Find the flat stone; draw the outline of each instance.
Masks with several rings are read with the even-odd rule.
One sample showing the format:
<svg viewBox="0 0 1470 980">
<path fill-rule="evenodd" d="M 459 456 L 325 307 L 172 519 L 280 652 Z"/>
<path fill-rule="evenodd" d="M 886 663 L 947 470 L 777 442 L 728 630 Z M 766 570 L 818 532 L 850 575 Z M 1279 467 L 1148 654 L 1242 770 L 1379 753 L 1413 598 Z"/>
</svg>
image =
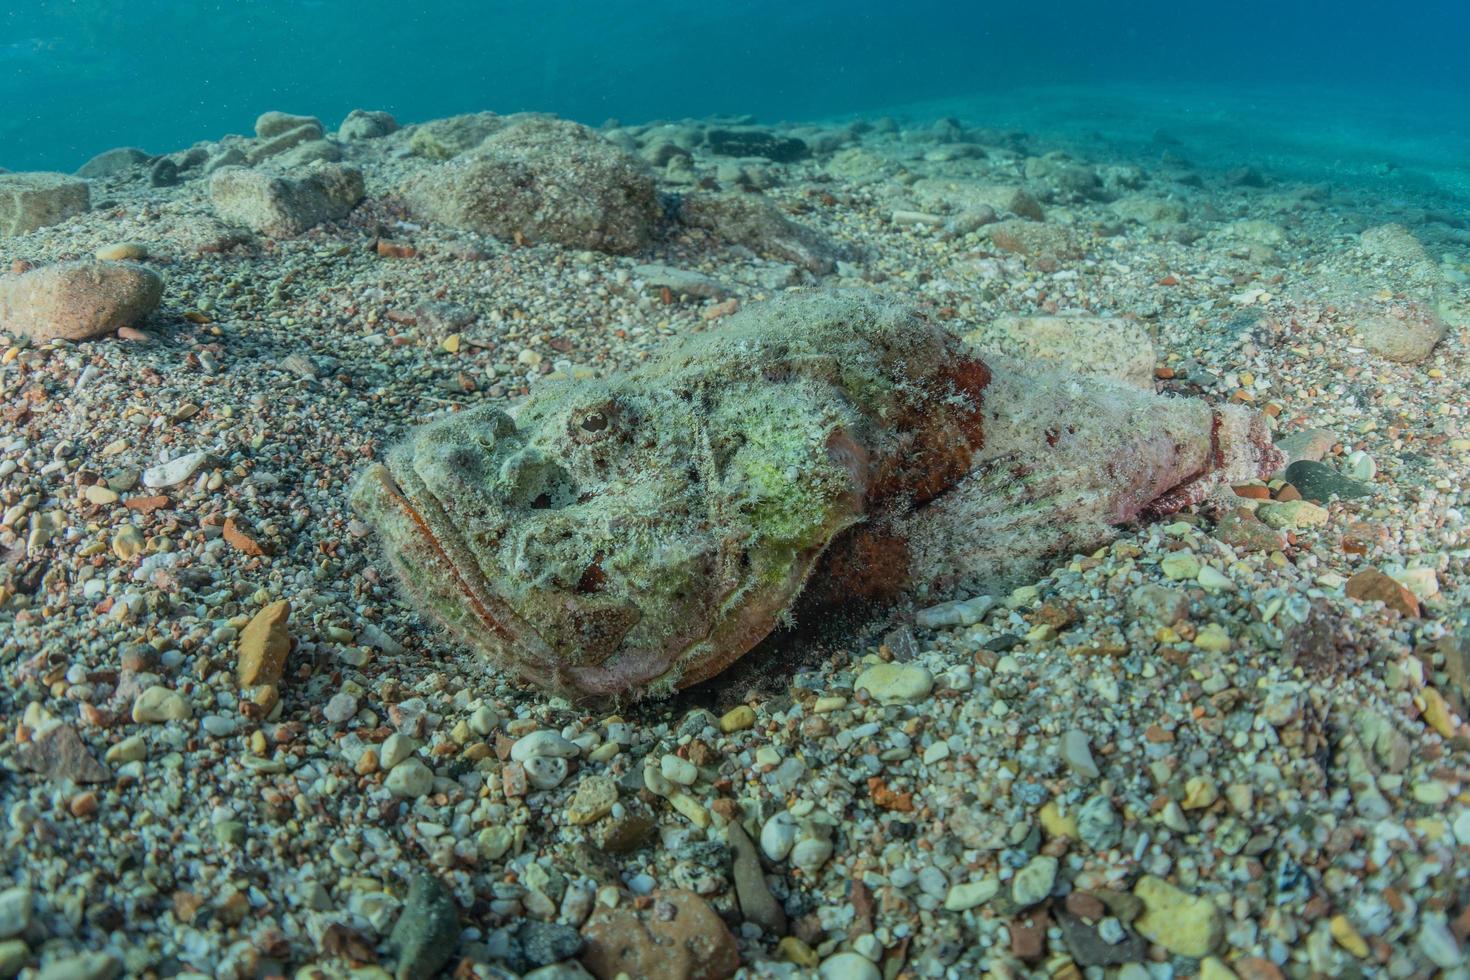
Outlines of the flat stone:
<svg viewBox="0 0 1470 980">
<path fill-rule="evenodd" d="M 1219 909 L 1209 899 L 1191 895 L 1153 875 L 1145 875 L 1134 885 L 1133 894 L 1144 903 L 1144 910 L 1133 925 L 1143 937 L 1178 955 L 1201 958 L 1211 954 L 1222 942 L 1224 935 L 1224 922 Z"/>
<path fill-rule="evenodd" d="M 1429 358 L 1435 346 L 1448 335 L 1448 326 L 1432 309 L 1416 306 L 1395 312 L 1371 313 L 1360 315 L 1352 325 L 1364 347 L 1388 360 L 1400 363 L 1417 364 Z"/>
<path fill-rule="evenodd" d="M 961 883 L 950 887 L 945 897 L 944 908 L 950 911 L 965 911 L 979 906 L 991 900 L 1000 890 L 1000 880 L 992 876 L 977 881 Z"/>
<path fill-rule="evenodd" d="M 165 286 L 161 277 L 151 270 L 132 263 L 82 260 L 57 263 L 0 279 L 0 331 L 16 333 L 41 341 L 63 339 L 76 341 L 96 338 L 141 321 L 158 307 Z"/>
<path fill-rule="evenodd" d="M 209 458 L 209 454 L 205 452 L 191 452 L 145 469 L 142 475 L 144 486 L 155 489 L 175 486 L 189 480 L 195 473 Z"/>
<path fill-rule="evenodd" d="M 276 111 L 268 111 L 257 118 L 253 129 L 258 139 L 269 139 L 305 126 L 315 126 L 318 130 L 322 129 L 322 122 L 317 116 L 297 115 Z"/>
<path fill-rule="evenodd" d="M 581 752 L 580 747 L 555 731 L 544 729 L 531 732 L 517 740 L 512 747 L 510 757 L 512 761 L 523 763 L 538 756 L 547 756 L 563 758 L 574 758 Z"/>
<path fill-rule="evenodd" d="M 256 613 L 241 633 L 237 643 L 237 678 L 241 687 L 252 687 L 258 684 L 279 684 L 291 646 L 291 638 L 287 625 L 291 610 L 290 601 L 282 599 L 271 602 Z"/>
<path fill-rule="evenodd" d="M 727 839 L 732 855 L 732 875 L 741 911 L 746 920 L 757 924 L 770 936 L 784 936 L 787 926 L 787 917 L 781 904 L 770 892 L 755 844 L 738 821 L 731 821 L 727 828 Z"/>
<path fill-rule="evenodd" d="M 270 171 L 231 167 L 218 168 L 209 178 L 210 199 L 219 218 L 228 223 L 241 225 L 271 237 L 294 237 L 323 222 L 345 218 L 364 196 L 363 176 L 359 170 L 340 164 L 324 163 L 314 165 L 299 176 L 288 176 Z"/>
<path fill-rule="evenodd" d="M 1325 504 L 1335 496 L 1345 500 L 1370 496 L 1373 491 L 1371 486 L 1345 476 L 1332 467 L 1325 464 L 1308 460 L 1298 460 L 1287 467 L 1284 477 L 1308 501 Z"/>
<path fill-rule="evenodd" d="M 709 299 L 724 299 L 730 295 L 730 288 L 718 280 L 700 273 L 664 265 L 637 265 L 630 271 L 633 276 L 644 280 L 646 287 L 655 290 L 666 288 L 675 296 L 681 295 Z"/>
<path fill-rule="evenodd" d="M 758 129 L 711 129 L 706 134 L 706 145 L 710 152 L 716 155 L 736 157 L 756 157 L 778 162 L 792 162 L 806 158 L 811 151 L 803 140 Z"/>
<path fill-rule="evenodd" d="M 90 205 L 90 189 L 87 181 L 63 174 L 47 172 L 0 173 L 0 237 L 20 235 L 59 223 L 88 210 Z"/>
<path fill-rule="evenodd" d="M 1420 603 L 1414 593 L 1392 577 L 1374 568 L 1366 568 L 1352 576 L 1346 583 L 1345 590 L 1348 597 L 1361 601 L 1379 601 L 1406 617 L 1417 617 L 1420 612 Z"/>
<path fill-rule="evenodd" d="M 35 980 L 111 980 L 122 975 L 123 963 L 110 954 L 99 952 L 88 952 L 55 960 L 37 974 Z"/>
<path fill-rule="evenodd" d="M 412 881 L 403 908 L 390 936 L 390 943 L 396 951 L 398 958 L 394 980 L 429 980 L 452 958 L 459 944 L 460 925 L 458 908 L 448 887 L 435 876 L 420 873 Z"/>
<path fill-rule="evenodd" d="M 854 682 L 854 689 L 865 689 L 883 705 L 919 703 L 928 698 L 934 688 L 934 678 L 929 670 L 916 664 L 886 662 L 874 665 L 863 671 Z"/>
<path fill-rule="evenodd" d="M 1062 932 L 1063 942 L 1079 967 L 1104 967 L 1145 961 L 1148 954 L 1148 943 L 1135 933 L 1125 932 L 1123 940 L 1117 943 L 1110 943 L 1100 934 L 1097 927 L 1089 925 L 1076 915 L 1061 911 L 1057 915 L 1057 922 Z"/>
<path fill-rule="evenodd" d="M 915 626 L 926 629 L 935 629 L 951 626 L 969 626 L 980 622 L 998 600 L 992 596 L 982 595 L 966 599 L 947 602 L 920 610 L 915 615 Z"/>
<path fill-rule="evenodd" d="M 565 813 L 568 822 L 576 827 L 593 823 L 608 815 L 619 798 L 616 781 L 610 777 L 602 775 L 591 775 L 582 779 L 567 805 Z"/>
<path fill-rule="evenodd" d="M 741 965 L 735 939 L 717 913 L 698 894 L 683 890 L 655 890 L 647 908 L 640 910 L 624 905 L 612 909 L 598 908 L 581 930 L 586 944 L 580 962 L 600 980 L 612 980 L 620 974 L 645 980 L 727 980 Z"/>
<path fill-rule="evenodd" d="M 112 776 L 112 772 L 91 754 L 76 729 L 69 725 L 60 724 L 43 731 L 19 751 L 18 756 L 23 766 L 54 780 L 67 780 L 77 783 L 93 783 L 109 781 Z"/>
</svg>

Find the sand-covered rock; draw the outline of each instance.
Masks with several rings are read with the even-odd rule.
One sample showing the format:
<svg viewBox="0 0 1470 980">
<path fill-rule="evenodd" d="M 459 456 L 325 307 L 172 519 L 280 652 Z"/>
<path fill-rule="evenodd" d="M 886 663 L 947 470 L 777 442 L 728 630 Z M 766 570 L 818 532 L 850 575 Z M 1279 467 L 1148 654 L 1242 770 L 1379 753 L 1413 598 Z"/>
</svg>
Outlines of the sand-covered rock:
<svg viewBox="0 0 1470 980">
<path fill-rule="evenodd" d="M 533 244 L 550 243 L 615 253 L 637 252 L 650 241 L 662 212 L 652 178 L 642 162 L 586 127 L 560 119 L 538 117 L 525 119 L 493 133 L 475 150 L 411 180 L 403 190 L 415 213 L 432 221 L 509 240 L 519 237 Z"/>
<path fill-rule="evenodd" d="M 322 164 L 298 177 L 267 171 L 228 166 L 216 171 L 210 177 L 209 192 L 216 214 L 227 223 L 242 225 L 270 237 L 294 237 L 325 221 L 343 218 L 361 201 L 364 191 L 362 173 L 355 168 L 337 164 Z"/>
<path fill-rule="evenodd" d="M 337 135 L 340 140 L 347 141 L 374 139 L 389 135 L 398 129 L 398 122 L 389 112 L 380 111 L 353 109 L 339 126 Z"/>
<path fill-rule="evenodd" d="M 1032 259 L 1053 263 L 1062 260 L 1079 258 L 1082 253 L 1076 238 L 1069 229 L 1063 226 L 1017 218 L 1004 220 L 982 228 L 980 234 L 1001 250 L 1022 255 Z"/>
<path fill-rule="evenodd" d="M 837 248 L 818 233 L 787 218 L 773 201 L 761 195 L 738 192 L 716 193 L 697 192 L 685 196 L 678 211 L 678 221 L 688 226 L 705 230 L 726 241 L 749 248 L 760 254 L 796 264 L 816 274 L 832 272 L 838 253 Z"/>
<path fill-rule="evenodd" d="M 1063 316 L 1005 316 L 964 336 L 965 340 L 978 348 L 1016 357 L 1046 361 L 1079 373 L 1113 378 L 1133 386 L 1151 390 L 1157 354 L 1147 330 L 1136 321 L 1119 317 Z"/>
<path fill-rule="evenodd" d="M 654 891 L 651 905 L 641 912 L 626 906 L 613 909 L 599 909 L 581 930 L 586 943 L 580 962 L 599 980 L 610 980 L 621 975 L 658 980 L 722 980 L 733 975 L 740 965 L 739 950 L 728 928 L 705 900 L 689 890 Z"/>
<path fill-rule="evenodd" d="M 491 111 L 459 115 L 431 121 L 415 126 L 409 136 L 409 150 L 413 155 L 433 160 L 447 160 L 479 145 L 490 135 L 506 125 L 507 119 Z"/>
<path fill-rule="evenodd" d="M 86 181 L 65 174 L 45 172 L 0 173 L 0 237 L 19 235 L 58 223 L 89 210 L 90 190 Z"/>
<path fill-rule="evenodd" d="M 314 116 L 296 115 L 275 111 L 269 111 L 258 117 L 254 127 L 256 136 L 261 139 L 270 139 L 303 127 L 312 127 L 320 132 L 323 128 L 321 120 Z"/>
<path fill-rule="evenodd" d="M 265 139 L 247 152 L 246 156 L 249 163 L 256 164 L 284 153 L 303 144 L 322 141 L 325 133 L 319 123 L 313 121 L 282 132 L 276 133 Z"/>
<path fill-rule="evenodd" d="M 82 178 L 92 179 L 113 176 L 141 167 L 153 158 L 143 150 L 133 147 L 121 147 L 105 151 L 93 157 L 77 170 L 76 175 Z"/>
<path fill-rule="evenodd" d="M 1420 363 L 1428 358 L 1436 345 L 1447 336 L 1448 327 L 1435 311 L 1421 304 L 1396 304 L 1391 308 L 1381 311 L 1370 311 L 1359 314 L 1353 319 L 1353 329 L 1365 347 L 1391 361 L 1411 364 Z"/>
<path fill-rule="evenodd" d="M 60 263 L 0 279 L 0 331 L 19 334 L 38 340 L 83 340 L 95 338 L 140 321 L 159 305 L 164 284 L 160 275 L 140 265 L 122 262 L 77 261 Z"/>
</svg>

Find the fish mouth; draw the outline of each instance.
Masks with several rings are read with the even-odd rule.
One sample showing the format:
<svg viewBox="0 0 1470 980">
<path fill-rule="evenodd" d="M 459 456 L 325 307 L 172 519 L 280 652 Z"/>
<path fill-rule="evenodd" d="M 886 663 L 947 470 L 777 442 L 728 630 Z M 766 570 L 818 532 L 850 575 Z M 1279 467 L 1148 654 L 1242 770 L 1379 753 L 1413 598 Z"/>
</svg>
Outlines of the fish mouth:
<svg viewBox="0 0 1470 980">
<path fill-rule="evenodd" d="M 437 500 L 415 473 L 396 473 L 391 466 L 376 462 L 361 473 L 350 494 L 354 507 L 377 531 L 399 579 L 425 610 L 466 645 L 485 654 L 497 668 L 537 688 L 548 689 L 579 703 L 621 695 L 654 681 L 669 670 L 670 656 L 661 650 L 627 649 L 615 651 L 613 664 L 579 667 L 567 664 L 531 623 L 524 618 L 489 584 L 463 539 L 454 530 Z"/>
<path fill-rule="evenodd" d="M 537 631 L 511 608 L 483 577 L 462 539 L 454 532 L 438 503 L 412 475 L 396 474 L 386 464 L 374 463 L 359 476 L 351 494 L 353 505 L 385 541 L 390 559 L 406 587 L 429 608 L 439 614 L 437 618 L 470 645 L 487 652 L 498 665 L 535 683 L 541 680 L 528 675 L 527 665 L 553 673 L 557 667 L 554 653 Z M 517 664 L 510 655 L 512 649 L 523 663 Z"/>
</svg>

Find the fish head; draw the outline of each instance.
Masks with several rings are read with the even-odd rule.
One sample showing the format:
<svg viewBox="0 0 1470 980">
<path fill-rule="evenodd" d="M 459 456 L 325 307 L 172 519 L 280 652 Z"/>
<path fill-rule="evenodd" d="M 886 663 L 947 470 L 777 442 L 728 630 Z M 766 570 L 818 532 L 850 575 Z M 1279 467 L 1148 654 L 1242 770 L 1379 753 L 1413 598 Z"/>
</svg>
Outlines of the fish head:
<svg viewBox="0 0 1470 980">
<path fill-rule="evenodd" d="M 601 381 L 550 383 L 512 414 L 490 404 L 465 410 L 423 426 L 360 476 L 353 491 L 354 506 L 375 529 L 398 576 L 428 615 L 502 668 L 531 684 L 576 700 L 607 700 L 662 693 L 711 677 L 764 638 L 796 599 L 816 561 L 833 537 L 862 518 L 870 464 L 857 433 L 863 421 L 826 383 L 803 375 L 768 371 L 757 384 L 694 355 Z"/>
</svg>

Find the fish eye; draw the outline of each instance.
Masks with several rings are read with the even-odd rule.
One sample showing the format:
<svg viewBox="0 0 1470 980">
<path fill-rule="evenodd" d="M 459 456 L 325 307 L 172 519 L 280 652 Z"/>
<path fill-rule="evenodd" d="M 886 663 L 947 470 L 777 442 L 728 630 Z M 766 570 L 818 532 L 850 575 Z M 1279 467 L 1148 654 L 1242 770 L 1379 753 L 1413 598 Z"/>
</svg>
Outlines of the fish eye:
<svg viewBox="0 0 1470 980">
<path fill-rule="evenodd" d="M 601 403 L 581 409 L 573 413 L 569 421 L 569 434 L 574 442 L 585 445 L 599 442 L 612 436 L 617 429 L 618 414 L 615 404 L 611 401 L 605 401 Z"/>
</svg>

